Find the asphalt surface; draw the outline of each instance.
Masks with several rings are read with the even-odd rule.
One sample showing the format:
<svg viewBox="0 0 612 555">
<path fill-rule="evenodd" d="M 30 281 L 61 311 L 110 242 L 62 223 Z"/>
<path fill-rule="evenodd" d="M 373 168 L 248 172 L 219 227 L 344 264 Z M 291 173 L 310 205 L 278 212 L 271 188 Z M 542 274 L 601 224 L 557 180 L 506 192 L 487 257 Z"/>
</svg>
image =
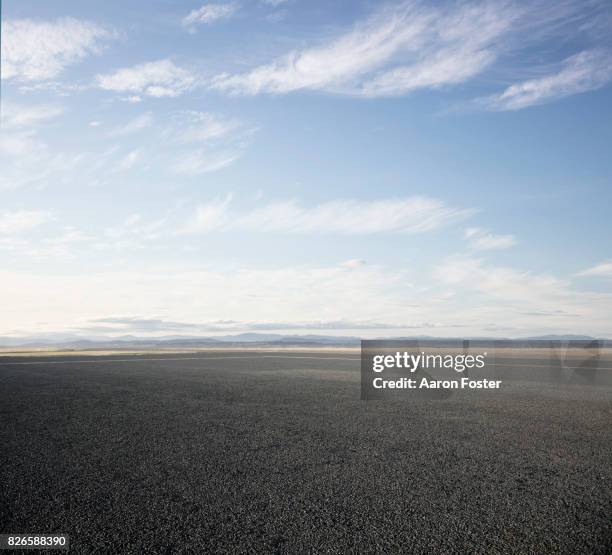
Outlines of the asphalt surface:
<svg viewBox="0 0 612 555">
<path fill-rule="evenodd" d="M 73 553 L 318 552 L 515 553 L 610 553 L 612 549 L 612 405 L 609 387 L 589 384 L 509 382 L 499 391 L 457 392 L 446 400 L 360 401 L 359 357 L 351 355 L 289 353 L 285 354 L 210 353 L 186 355 L 0 358 L 0 533 L 69 533 Z"/>
</svg>

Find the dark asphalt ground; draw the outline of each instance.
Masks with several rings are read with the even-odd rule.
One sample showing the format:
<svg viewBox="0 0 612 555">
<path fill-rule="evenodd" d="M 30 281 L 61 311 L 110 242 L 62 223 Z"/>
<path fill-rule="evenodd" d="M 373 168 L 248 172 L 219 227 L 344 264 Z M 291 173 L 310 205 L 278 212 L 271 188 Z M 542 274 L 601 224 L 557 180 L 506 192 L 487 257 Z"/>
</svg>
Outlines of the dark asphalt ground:
<svg viewBox="0 0 612 555">
<path fill-rule="evenodd" d="M 359 359 L 355 356 L 322 354 L 270 357 L 240 353 L 213 353 L 196 355 L 26 358 L 0 358 L 0 531 L 6 533 L 68 533 L 75 553 L 331 552 L 612 553 L 612 405 L 609 387 L 508 382 L 501 391 L 458 392 L 445 401 L 360 401 Z"/>
</svg>

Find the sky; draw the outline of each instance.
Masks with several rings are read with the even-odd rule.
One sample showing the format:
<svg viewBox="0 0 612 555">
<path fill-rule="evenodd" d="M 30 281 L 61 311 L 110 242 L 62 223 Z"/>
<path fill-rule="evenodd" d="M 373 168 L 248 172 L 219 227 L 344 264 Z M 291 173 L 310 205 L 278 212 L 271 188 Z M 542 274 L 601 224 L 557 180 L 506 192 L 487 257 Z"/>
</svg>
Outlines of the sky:
<svg viewBox="0 0 612 555">
<path fill-rule="evenodd" d="M 517 337 L 548 334 L 582 334 L 612 338 L 612 3 L 598 0 L 471 1 L 247 0 L 224 1 L 168 0 L 85 2 L 78 0 L 5 0 L 2 4 L 2 124 L 0 143 L 0 336 L 16 337 L 50 334 L 105 336 L 217 335 L 244 332 L 301 333 L 371 337 L 408 335 Z"/>
</svg>

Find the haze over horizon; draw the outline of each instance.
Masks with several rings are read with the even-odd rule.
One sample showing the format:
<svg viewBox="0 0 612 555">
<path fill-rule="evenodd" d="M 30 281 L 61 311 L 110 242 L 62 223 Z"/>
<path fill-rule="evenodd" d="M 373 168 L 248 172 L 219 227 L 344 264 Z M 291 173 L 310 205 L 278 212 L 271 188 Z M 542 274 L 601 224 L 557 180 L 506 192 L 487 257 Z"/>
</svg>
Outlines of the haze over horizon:
<svg viewBox="0 0 612 555">
<path fill-rule="evenodd" d="M 554 334 L 612 337 L 612 158 L 609 151 L 612 143 L 612 6 L 606 1 L 564 1 L 372 2 L 280 0 L 104 2 L 9 0 L 2 4 L 2 132 L 0 136 L 0 239 L 1 337 L 22 337 L 54 333 L 98 336 L 219 335 L 246 332 L 362 336 L 455 336 L 521 337 Z"/>
</svg>

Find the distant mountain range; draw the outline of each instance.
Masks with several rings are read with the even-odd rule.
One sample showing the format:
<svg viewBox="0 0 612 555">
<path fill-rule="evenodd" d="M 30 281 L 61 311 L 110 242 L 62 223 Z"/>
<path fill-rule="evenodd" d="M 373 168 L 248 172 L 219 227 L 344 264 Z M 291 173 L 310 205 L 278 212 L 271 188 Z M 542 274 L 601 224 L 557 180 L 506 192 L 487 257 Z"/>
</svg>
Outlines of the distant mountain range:
<svg viewBox="0 0 612 555">
<path fill-rule="evenodd" d="M 206 337 L 173 335 L 157 337 L 141 337 L 130 335 L 115 337 L 88 337 L 59 333 L 53 333 L 22 337 L 0 337 L 0 347 L 9 348 L 17 347 L 21 348 L 28 347 L 34 348 L 47 347 L 71 349 L 145 348 L 190 348 L 222 346 L 247 346 L 252 345 L 271 346 L 341 346 L 354 347 L 360 344 L 361 338 L 353 336 L 293 335 L 266 333 L 247 333 Z M 545 341 L 559 340 L 563 341 L 574 340 L 588 341 L 600 339 L 589 336 L 568 334 L 570 335 L 550 335 L 520 338 L 516 341 L 547 340 Z M 381 339 L 410 340 L 425 340 L 448 339 L 431 336 L 412 336 L 408 337 L 380 338 Z M 479 340 L 497 340 L 505 338 L 481 337 L 472 337 L 464 339 Z"/>
<path fill-rule="evenodd" d="M 242 334 L 204 337 L 198 336 L 184 336 L 176 335 L 156 337 L 142 337 L 127 335 L 109 338 L 105 337 L 94 337 L 72 336 L 65 334 L 49 334 L 27 337 L 0 337 L 0 347 L 43 347 L 66 348 L 130 348 L 161 347 L 178 348 L 184 347 L 191 348 L 230 344 L 239 345 L 251 345 L 255 344 L 274 345 L 317 345 L 352 346 L 359 345 L 361 338 L 344 336 L 302 335 L 264 334 L 256 333 L 244 333 Z"/>
</svg>

